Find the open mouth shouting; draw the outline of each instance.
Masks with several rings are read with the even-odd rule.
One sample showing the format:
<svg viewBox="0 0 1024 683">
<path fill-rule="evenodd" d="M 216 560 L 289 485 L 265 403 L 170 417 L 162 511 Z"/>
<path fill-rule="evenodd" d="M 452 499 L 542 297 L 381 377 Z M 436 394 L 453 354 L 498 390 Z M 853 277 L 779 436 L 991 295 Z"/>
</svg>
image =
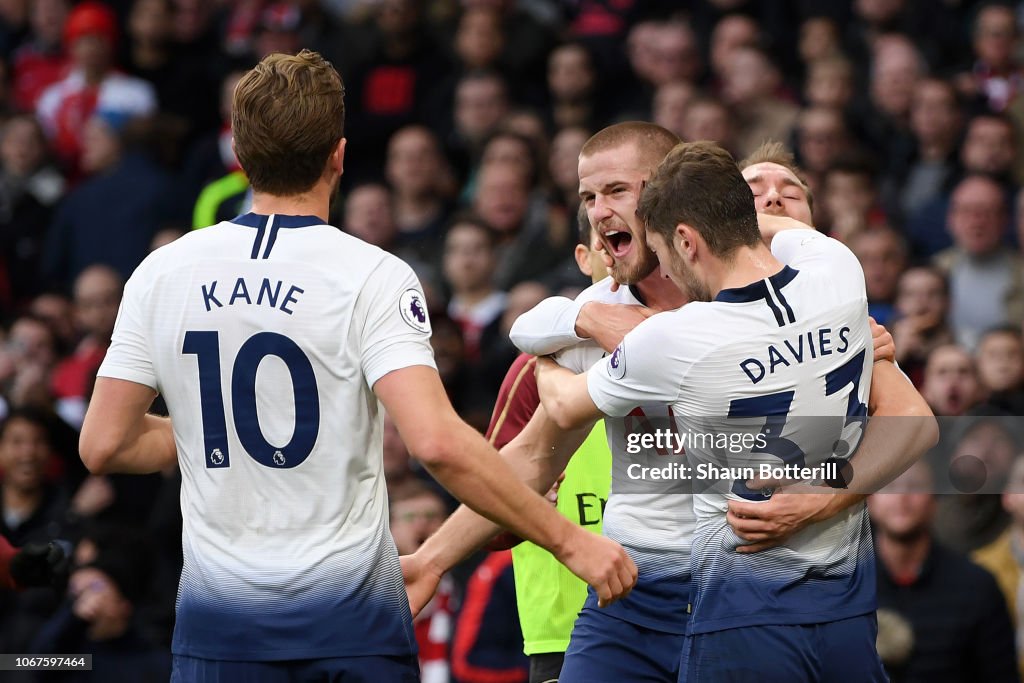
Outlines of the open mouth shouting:
<svg viewBox="0 0 1024 683">
<path fill-rule="evenodd" d="M 611 254 L 615 259 L 621 259 L 628 255 L 632 247 L 633 237 L 631 233 L 627 230 L 613 229 L 607 229 L 602 232 L 603 241 Z"/>
</svg>

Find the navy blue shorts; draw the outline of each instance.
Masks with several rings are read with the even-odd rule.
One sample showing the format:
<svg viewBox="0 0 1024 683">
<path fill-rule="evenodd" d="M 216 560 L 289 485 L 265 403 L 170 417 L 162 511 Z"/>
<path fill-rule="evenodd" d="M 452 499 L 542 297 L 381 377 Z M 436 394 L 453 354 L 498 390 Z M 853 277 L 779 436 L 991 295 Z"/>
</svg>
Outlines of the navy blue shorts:
<svg viewBox="0 0 1024 683">
<path fill-rule="evenodd" d="M 681 672 L 678 683 L 886 683 L 888 679 L 876 650 L 877 621 L 873 613 L 838 621 L 809 625 L 779 625 L 746 627 L 690 636 L 687 645 L 688 651 L 683 657 L 685 670 Z"/>
<path fill-rule="evenodd" d="M 366 656 L 287 661 L 270 661 L 264 662 L 211 660 L 178 655 L 173 655 L 171 683 L 379 683 L 385 681 L 389 683 L 416 683 L 420 681 L 418 659 L 413 656 Z"/>
<path fill-rule="evenodd" d="M 576 621 L 558 681 L 566 683 L 676 683 L 685 636 L 651 629 L 622 620 L 588 604 L 584 606 Z"/>
</svg>

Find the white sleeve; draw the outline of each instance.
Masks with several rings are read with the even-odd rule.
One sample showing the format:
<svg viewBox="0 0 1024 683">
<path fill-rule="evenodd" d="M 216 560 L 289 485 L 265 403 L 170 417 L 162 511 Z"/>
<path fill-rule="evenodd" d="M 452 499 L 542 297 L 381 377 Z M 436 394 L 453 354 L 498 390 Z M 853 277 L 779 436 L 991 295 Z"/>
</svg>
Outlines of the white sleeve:
<svg viewBox="0 0 1024 683">
<path fill-rule="evenodd" d="M 436 368 L 430 343 L 431 329 L 426 303 L 420 284 L 410 267 L 398 259 L 389 255 L 374 270 L 360 292 L 354 323 L 362 326 L 358 333 L 362 371 L 370 388 L 382 377 L 397 369 L 420 365 Z"/>
<path fill-rule="evenodd" d="M 157 391 L 160 390 L 153 365 L 151 349 L 147 343 L 148 332 L 146 312 L 150 310 L 147 300 L 149 279 L 144 276 L 148 270 L 144 264 L 138 268 L 125 285 L 110 346 L 98 371 L 98 376 L 130 381 L 147 386 Z"/>
<path fill-rule="evenodd" d="M 825 271 L 837 286 L 849 286 L 858 288 L 863 296 L 865 291 L 863 270 L 857 258 L 850 249 L 840 242 L 818 231 L 806 229 L 793 229 L 780 231 L 772 240 L 771 249 L 773 255 L 785 264 L 797 270 L 817 271 Z"/>
<path fill-rule="evenodd" d="M 575 334 L 575 324 L 583 303 L 558 296 L 545 299 L 532 309 L 518 317 L 511 328 L 509 336 L 514 345 L 522 352 L 539 356 L 552 354 L 584 341 Z"/>
<path fill-rule="evenodd" d="M 678 354 L 672 352 L 666 345 L 665 341 L 672 328 L 664 326 L 670 314 L 662 313 L 645 320 L 627 335 L 611 355 L 594 365 L 587 373 L 589 393 L 596 406 L 606 415 L 614 417 L 625 416 L 638 405 L 668 404 L 676 402 L 681 390 L 680 378 L 684 377 L 688 369 Z"/>
</svg>

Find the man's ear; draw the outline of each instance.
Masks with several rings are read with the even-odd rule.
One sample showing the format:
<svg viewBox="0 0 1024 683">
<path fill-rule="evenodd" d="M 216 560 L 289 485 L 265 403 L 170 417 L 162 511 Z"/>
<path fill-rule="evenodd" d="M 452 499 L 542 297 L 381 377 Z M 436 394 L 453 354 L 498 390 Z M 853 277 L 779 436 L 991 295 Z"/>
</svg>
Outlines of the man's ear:
<svg viewBox="0 0 1024 683">
<path fill-rule="evenodd" d="M 680 223 L 676 225 L 675 236 L 675 247 L 677 244 L 677 251 L 682 255 L 686 256 L 689 260 L 693 260 L 697 251 L 698 243 L 698 233 L 689 225 L 684 223 Z"/>
<path fill-rule="evenodd" d="M 345 150 L 347 139 L 343 137 L 339 142 L 332 156 L 333 165 L 339 176 L 343 174 L 344 170 L 344 164 Z"/>
<path fill-rule="evenodd" d="M 574 251 L 574 256 L 579 269 L 582 273 L 588 277 L 592 276 L 592 270 L 589 259 L 590 251 L 584 244 L 577 244 Z"/>
</svg>

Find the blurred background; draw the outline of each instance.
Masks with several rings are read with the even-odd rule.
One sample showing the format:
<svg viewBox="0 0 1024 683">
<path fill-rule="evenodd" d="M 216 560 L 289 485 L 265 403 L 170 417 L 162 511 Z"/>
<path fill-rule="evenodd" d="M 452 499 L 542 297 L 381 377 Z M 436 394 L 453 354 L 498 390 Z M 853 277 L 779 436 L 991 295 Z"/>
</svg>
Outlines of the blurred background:
<svg viewBox="0 0 1024 683">
<path fill-rule="evenodd" d="M 347 164 L 330 222 L 412 264 L 429 296 L 438 368 L 457 411 L 470 423 L 485 430 L 503 376 L 516 354 L 506 334 L 514 318 L 550 294 L 574 295 L 590 283 L 576 268 L 577 156 L 588 136 L 612 122 L 651 119 L 687 140 L 716 139 L 740 160 L 768 138 L 790 147 L 813 192 L 815 227 L 847 243 L 864 265 L 871 314 L 893 332 L 900 364 L 940 416 L 965 417 L 943 452 L 978 458 L 993 493 L 938 496 L 922 493 L 935 469 L 919 465 L 871 504 L 879 556 L 880 647 L 895 681 L 1017 681 L 1017 626 L 1023 616 L 1024 502 L 1024 453 L 1014 417 L 1024 414 L 1024 254 L 1024 155 L 1018 153 L 1024 131 L 1024 4 L 957 0 L 689 0 L 290 0 L 0 0 L 0 532 L 15 546 L 62 537 L 75 547 L 68 586 L 0 591 L 0 652 L 94 652 L 94 674 L 25 675 L 24 680 L 166 680 L 180 552 L 179 476 L 175 470 L 144 477 L 90 476 L 79 463 L 76 440 L 98 366 L 109 343 L 124 281 L 148 252 L 186 233 L 248 211 L 250 189 L 230 150 L 231 91 L 241 74 L 270 52 L 320 51 L 340 70 L 347 89 Z M 425 682 L 527 680 L 507 552 L 479 556 L 452 575 L 417 624 Z M 442 522 L 454 503 L 415 462 L 389 422 L 383 455 L 398 550 L 411 553 Z"/>
</svg>

